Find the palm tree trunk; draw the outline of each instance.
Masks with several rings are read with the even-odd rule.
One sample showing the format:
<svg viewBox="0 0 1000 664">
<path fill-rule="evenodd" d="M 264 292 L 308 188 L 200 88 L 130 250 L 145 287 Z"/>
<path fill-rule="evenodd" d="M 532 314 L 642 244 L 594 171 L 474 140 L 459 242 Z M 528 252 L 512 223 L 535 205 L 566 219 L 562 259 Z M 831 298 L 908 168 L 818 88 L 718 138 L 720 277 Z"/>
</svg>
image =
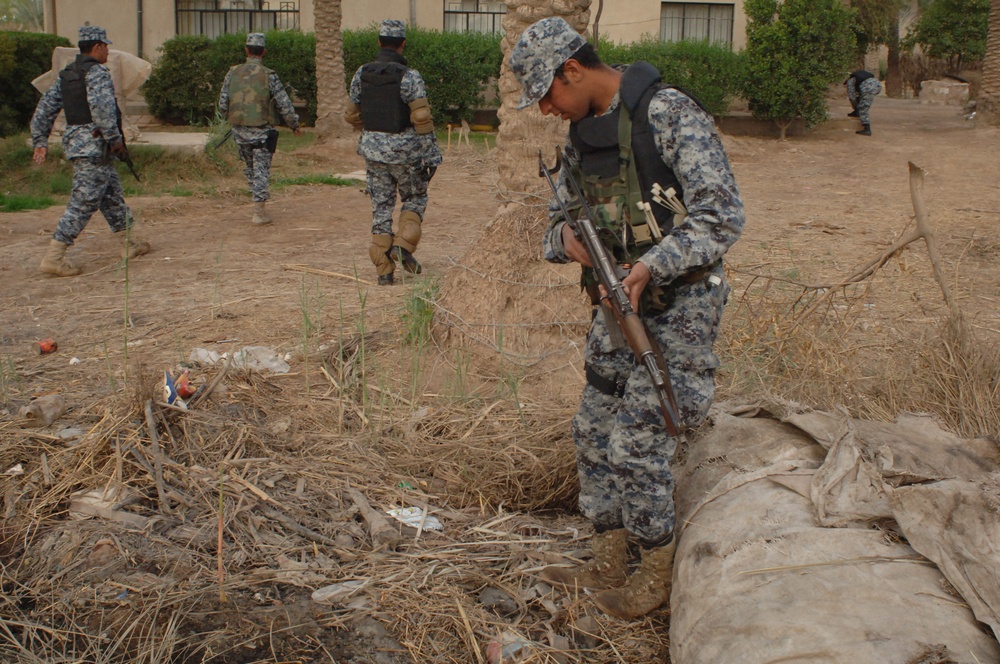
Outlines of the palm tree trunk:
<svg viewBox="0 0 1000 664">
<path fill-rule="evenodd" d="M 981 85 L 978 96 L 976 108 L 977 115 L 993 125 L 1000 124 L 1000 0 L 991 0 L 990 4 L 989 21 L 986 49 L 986 54 L 984 59 Z"/>
<path fill-rule="evenodd" d="M 314 0 L 316 45 L 315 50 L 317 93 L 317 117 L 316 121 L 317 141 L 322 143 L 334 138 L 347 137 L 351 135 L 351 129 L 344 119 L 349 99 L 346 86 L 343 57 L 342 22 L 342 13 L 341 0 Z"/>
</svg>

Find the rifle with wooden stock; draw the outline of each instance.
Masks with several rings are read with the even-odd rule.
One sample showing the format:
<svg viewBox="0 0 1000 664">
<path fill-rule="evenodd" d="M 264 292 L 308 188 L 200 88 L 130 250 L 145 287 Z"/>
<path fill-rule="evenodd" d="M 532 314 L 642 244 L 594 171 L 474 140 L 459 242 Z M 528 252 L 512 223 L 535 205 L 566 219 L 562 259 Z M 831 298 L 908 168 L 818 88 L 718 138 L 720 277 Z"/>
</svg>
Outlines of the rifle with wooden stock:
<svg viewBox="0 0 1000 664">
<path fill-rule="evenodd" d="M 634 354 L 637 364 L 643 365 L 648 372 L 658 396 L 667 432 L 672 436 L 679 436 L 679 423 L 676 404 L 666 364 L 660 349 L 649 333 L 642 319 L 632 306 L 621 280 L 627 273 L 618 266 L 610 253 L 600 240 L 591 211 L 578 184 L 572 176 L 566 177 L 581 208 L 580 217 L 573 219 L 567 204 L 560 195 L 553 177 L 561 168 L 562 152 L 557 149 L 555 166 L 551 169 L 547 168 L 539 151 L 539 175 L 545 177 L 567 223 L 584 246 L 603 291 L 601 295 L 601 304 L 609 328 L 617 325 Z"/>
</svg>

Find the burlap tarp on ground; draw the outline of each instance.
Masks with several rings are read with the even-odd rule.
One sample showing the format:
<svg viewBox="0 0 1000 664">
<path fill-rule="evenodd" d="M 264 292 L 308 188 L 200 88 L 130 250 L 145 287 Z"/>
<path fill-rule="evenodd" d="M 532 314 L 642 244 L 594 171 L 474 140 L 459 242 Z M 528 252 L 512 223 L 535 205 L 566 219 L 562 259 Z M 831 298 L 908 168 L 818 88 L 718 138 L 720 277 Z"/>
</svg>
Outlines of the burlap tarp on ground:
<svg viewBox="0 0 1000 664">
<path fill-rule="evenodd" d="M 929 416 L 903 416 L 895 424 L 859 421 L 837 413 L 814 412 L 786 404 L 780 406 L 718 407 L 712 425 L 694 437 L 677 472 L 678 519 L 681 529 L 671 600 L 671 662 L 678 663 L 870 662 L 912 664 L 919 662 L 1000 662 L 1000 647 L 991 632 L 1000 633 L 1000 519 L 1000 448 L 994 440 L 962 440 L 940 429 Z"/>
</svg>

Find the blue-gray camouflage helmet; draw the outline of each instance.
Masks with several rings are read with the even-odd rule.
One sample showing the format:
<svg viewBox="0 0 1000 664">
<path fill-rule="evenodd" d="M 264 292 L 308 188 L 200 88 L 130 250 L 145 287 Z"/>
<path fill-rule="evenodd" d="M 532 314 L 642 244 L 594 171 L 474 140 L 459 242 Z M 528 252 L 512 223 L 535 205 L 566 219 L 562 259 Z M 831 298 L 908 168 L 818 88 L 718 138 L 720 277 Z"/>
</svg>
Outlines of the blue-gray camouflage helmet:
<svg viewBox="0 0 1000 664">
<path fill-rule="evenodd" d="M 105 29 L 98 26 L 83 26 L 79 28 L 78 37 L 78 41 L 82 42 L 89 41 L 101 42 L 109 45 L 113 43 L 108 38 Z"/>
<path fill-rule="evenodd" d="M 510 55 L 509 66 L 522 88 L 522 96 L 516 108 L 520 110 L 542 99 L 551 87 L 556 70 L 586 44 L 585 39 L 578 33 L 561 17 L 549 17 L 532 24 L 522 34 Z"/>
</svg>

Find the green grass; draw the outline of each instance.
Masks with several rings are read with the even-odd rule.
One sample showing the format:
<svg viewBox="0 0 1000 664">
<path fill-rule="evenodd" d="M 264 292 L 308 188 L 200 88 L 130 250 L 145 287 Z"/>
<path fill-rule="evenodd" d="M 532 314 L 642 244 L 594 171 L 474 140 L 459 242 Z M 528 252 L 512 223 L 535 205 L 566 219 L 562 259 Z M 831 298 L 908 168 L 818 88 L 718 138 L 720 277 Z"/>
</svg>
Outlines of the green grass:
<svg viewBox="0 0 1000 664">
<path fill-rule="evenodd" d="M 47 208 L 55 203 L 54 199 L 48 196 L 41 196 L 13 194 L 7 195 L 0 192 L 0 212 L 17 212 L 21 211 Z"/>
<path fill-rule="evenodd" d="M 300 185 L 317 185 L 315 184 L 338 186 L 351 186 L 357 184 L 358 181 L 333 177 L 331 176 L 314 174 L 312 175 L 303 175 L 292 177 L 287 177 L 272 179 L 270 183 L 272 188 L 277 189 L 289 186 Z"/>
</svg>

